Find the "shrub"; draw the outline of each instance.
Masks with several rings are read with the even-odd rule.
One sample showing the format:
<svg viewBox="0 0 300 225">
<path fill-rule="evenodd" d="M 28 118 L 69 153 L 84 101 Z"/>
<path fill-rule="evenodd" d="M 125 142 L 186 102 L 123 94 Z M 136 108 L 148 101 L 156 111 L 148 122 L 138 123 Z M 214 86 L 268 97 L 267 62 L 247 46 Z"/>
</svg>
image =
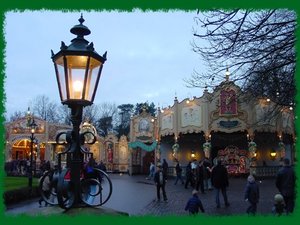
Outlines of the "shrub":
<svg viewBox="0 0 300 225">
<path fill-rule="evenodd" d="M 4 201 L 5 205 L 15 204 L 16 203 L 33 198 L 35 198 L 39 196 L 39 192 L 37 187 L 32 187 L 32 189 L 29 187 L 25 187 L 23 188 L 7 191 L 5 192 L 3 198 L 4 196 Z"/>
</svg>

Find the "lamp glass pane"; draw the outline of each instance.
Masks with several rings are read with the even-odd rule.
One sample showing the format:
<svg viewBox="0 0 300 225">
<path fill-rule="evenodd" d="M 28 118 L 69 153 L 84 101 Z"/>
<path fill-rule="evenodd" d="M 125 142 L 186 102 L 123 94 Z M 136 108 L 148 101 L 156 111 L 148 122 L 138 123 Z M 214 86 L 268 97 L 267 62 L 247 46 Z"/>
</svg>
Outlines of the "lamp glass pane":
<svg viewBox="0 0 300 225">
<path fill-rule="evenodd" d="M 95 91 L 97 79 L 99 72 L 100 67 L 102 64 L 101 62 L 93 58 L 91 58 L 90 61 L 89 70 L 87 80 L 86 90 L 86 94 L 85 98 L 90 101 L 94 100 L 92 98 Z"/>
<path fill-rule="evenodd" d="M 63 61 L 63 57 L 59 57 L 55 62 L 57 69 L 57 77 L 59 84 L 59 88 L 61 92 L 61 101 L 63 101 L 67 99 L 66 84 L 64 69 Z"/>
<path fill-rule="evenodd" d="M 67 60 L 69 89 L 69 93 L 70 99 L 82 99 L 82 94 L 83 90 L 85 73 L 86 69 L 87 60 L 88 56 L 66 56 Z"/>
</svg>

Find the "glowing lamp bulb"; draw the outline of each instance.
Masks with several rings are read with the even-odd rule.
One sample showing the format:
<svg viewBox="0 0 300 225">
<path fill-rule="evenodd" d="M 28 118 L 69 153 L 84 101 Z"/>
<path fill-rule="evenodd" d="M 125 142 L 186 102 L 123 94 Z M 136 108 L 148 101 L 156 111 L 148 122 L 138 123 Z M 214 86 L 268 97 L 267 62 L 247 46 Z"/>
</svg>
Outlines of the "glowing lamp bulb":
<svg viewBox="0 0 300 225">
<path fill-rule="evenodd" d="M 77 82 L 76 80 L 73 84 L 74 90 L 75 92 L 79 92 L 82 91 L 83 85 L 83 83 L 82 82 L 77 80 Z"/>
</svg>

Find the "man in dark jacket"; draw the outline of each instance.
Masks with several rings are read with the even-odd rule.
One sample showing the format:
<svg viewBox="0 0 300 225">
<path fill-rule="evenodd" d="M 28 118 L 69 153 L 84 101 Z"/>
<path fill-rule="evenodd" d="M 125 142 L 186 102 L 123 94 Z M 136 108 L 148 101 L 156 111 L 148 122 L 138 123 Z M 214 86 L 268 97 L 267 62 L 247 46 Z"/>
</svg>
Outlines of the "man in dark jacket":
<svg viewBox="0 0 300 225">
<path fill-rule="evenodd" d="M 227 207 L 230 205 L 228 201 L 226 190 L 226 186 L 227 188 L 229 186 L 227 169 L 222 165 L 222 161 L 220 160 L 217 161 L 217 166 L 213 167 L 211 175 L 212 183 L 216 190 L 216 200 L 217 208 L 220 208 L 220 203 L 219 194 L 221 190 L 224 200 L 225 206 Z"/>
<path fill-rule="evenodd" d="M 200 209 L 203 213 L 205 212 L 203 207 L 202 203 L 197 194 L 198 194 L 198 191 L 197 190 L 193 190 L 192 195 L 192 196 L 188 201 L 185 208 L 186 212 L 188 210 L 190 214 L 194 215 L 198 214 L 199 210 Z"/>
<path fill-rule="evenodd" d="M 206 193 L 204 191 L 204 174 L 206 169 L 203 164 L 203 161 L 200 161 L 197 167 L 196 172 L 196 190 L 199 191 L 199 187 L 201 192 L 202 194 Z"/>
<path fill-rule="evenodd" d="M 293 212 L 295 203 L 295 179 L 296 181 L 295 173 L 293 169 L 290 165 L 290 163 L 289 159 L 285 158 L 284 160 L 284 164 L 283 168 L 279 170 L 276 179 L 276 186 L 283 197 L 285 202 L 287 215 L 288 214 Z"/>
<path fill-rule="evenodd" d="M 157 200 L 160 201 L 160 189 L 162 189 L 162 190 L 164 201 L 167 201 L 167 198 L 165 189 L 166 179 L 167 181 L 166 176 L 165 174 L 164 174 L 162 170 L 162 166 L 160 165 L 158 165 L 158 169 L 155 174 L 154 177 L 154 181 L 156 185 L 157 193 Z"/>
<path fill-rule="evenodd" d="M 189 184 L 194 188 L 194 174 L 192 173 L 191 162 L 189 162 L 186 167 L 186 178 L 185 185 L 185 189 L 187 189 Z"/>
<path fill-rule="evenodd" d="M 162 166 L 163 172 L 167 180 L 168 170 L 168 164 L 166 160 L 167 159 L 163 159 L 163 163 Z"/>
<path fill-rule="evenodd" d="M 175 168 L 176 172 L 176 179 L 174 185 L 176 185 L 178 181 L 179 179 L 183 185 L 184 183 L 182 176 L 182 169 L 178 161 Z"/>
</svg>

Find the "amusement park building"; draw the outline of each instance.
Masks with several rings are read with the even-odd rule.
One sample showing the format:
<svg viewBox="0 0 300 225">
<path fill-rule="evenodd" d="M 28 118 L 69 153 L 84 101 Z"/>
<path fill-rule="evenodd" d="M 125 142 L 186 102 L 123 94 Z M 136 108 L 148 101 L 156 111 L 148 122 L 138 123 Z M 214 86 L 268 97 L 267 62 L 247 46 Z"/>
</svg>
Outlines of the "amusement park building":
<svg viewBox="0 0 300 225">
<path fill-rule="evenodd" d="M 250 172 L 251 168 L 279 166 L 283 158 L 288 157 L 293 163 L 295 156 L 294 142 L 295 138 L 293 109 L 289 107 L 282 107 L 277 105 L 270 99 L 266 97 L 255 99 L 251 98 L 247 93 L 243 93 L 240 88 L 227 78 L 210 93 L 206 89 L 200 98 L 186 99 L 180 102 L 175 98 L 173 105 L 163 109 L 159 109 L 155 118 L 144 112 L 132 118 L 131 125 L 131 133 L 129 147 L 133 150 L 130 164 L 133 173 L 147 170 L 149 161 L 161 162 L 165 158 L 169 165 L 174 166 L 178 161 L 184 166 L 190 161 L 208 158 L 213 164 L 218 159 L 222 159 L 226 165 L 229 173 L 234 174 L 246 174 Z"/>
<path fill-rule="evenodd" d="M 243 93 L 239 87 L 227 78 L 210 93 L 206 90 L 200 98 L 186 99 L 179 102 L 175 96 L 174 105 L 159 110 L 156 116 L 151 116 L 146 110 L 131 118 L 129 141 L 124 135 L 119 140 L 113 133 L 103 137 L 97 135 L 97 143 L 85 146 L 93 155 L 97 162 L 103 161 L 109 171 L 129 172 L 130 174 L 143 173 L 148 173 L 150 162 L 159 163 L 165 158 L 171 168 L 179 161 L 184 167 L 189 161 L 200 160 L 206 157 L 213 163 L 219 158 L 223 160 L 230 174 L 241 174 L 250 172 L 251 167 L 279 166 L 283 157 L 290 158 L 293 164 L 295 157 L 295 151 L 294 144 L 295 140 L 294 123 L 294 117 L 292 108 L 279 106 L 266 97 L 255 99 L 251 98 L 247 93 Z M 70 126 L 50 123 L 39 118 L 35 118 L 37 125 L 33 154 L 37 163 L 44 160 L 55 164 L 57 160 L 56 155 L 64 150 L 66 146 L 56 143 L 56 134 L 71 130 Z M 30 156 L 30 132 L 27 126 L 27 117 L 6 124 L 6 139 L 5 152 L 6 162 L 17 160 L 28 160 Z M 92 125 L 83 124 L 84 129 L 89 129 L 96 134 L 96 132 Z"/>
<path fill-rule="evenodd" d="M 119 140 L 114 134 L 109 134 L 105 137 L 98 136 L 94 127 L 87 123 L 83 123 L 80 130 L 88 130 L 96 135 L 97 140 L 93 145 L 85 144 L 83 147 L 91 153 L 97 162 L 103 161 L 106 166 L 108 171 L 128 171 L 128 146 L 127 137 L 121 136 Z M 34 120 L 37 125 L 37 128 L 34 135 L 33 156 L 34 163 L 36 163 L 38 167 L 41 162 L 49 161 L 52 166 L 58 163 L 57 155 L 65 150 L 69 146 L 57 143 L 56 138 L 58 134 L 69 131 L 73 128 L 68 125 L 50 123 L 34 116 Z M 30 161 L 31 147 L 30 130 L 27 125 L 28 118 L 24 117 L 6 124 L 5 127 L 6 131 L 5 158 L 5 162 Z M 66 158 L 62 157 L 62 166 L 66 165 Z"/>
</svg>

